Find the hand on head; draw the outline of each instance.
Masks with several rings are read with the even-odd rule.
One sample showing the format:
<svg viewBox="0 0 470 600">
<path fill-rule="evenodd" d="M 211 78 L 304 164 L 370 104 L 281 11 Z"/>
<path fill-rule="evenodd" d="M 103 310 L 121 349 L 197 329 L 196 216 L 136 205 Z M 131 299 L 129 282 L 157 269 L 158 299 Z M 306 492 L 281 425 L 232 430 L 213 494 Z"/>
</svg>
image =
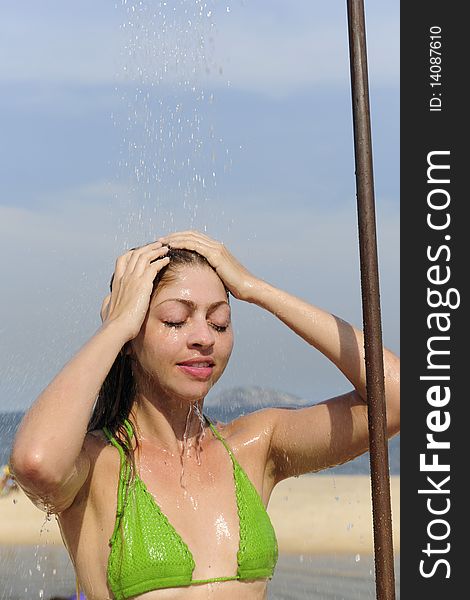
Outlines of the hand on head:
<svg viewBox="0 0 470 600">
<path fill-rule="evenodd" d="M 250 290 L 255 282 L 255 278 L 246 268 L 242 266 L 228 250 L 224 244 L 196 231 L 184 231 L 174 233 L 161 237 L 158 241 L 172 248 L 186 249 L 194 251 L 204 256 L 217 273 L 226 287 L 236 299 L 248 300 L 250 295 Z"/>
<path fill-rule="evenodd" d="M 226 248 L 224 244 L 196 231 L 184 231 L 170 234 L 159 238 L 156 242 L 128 251 L 117 259 L 115 271 L 113 276 L 111 293 L 105 297 L 101 309 L 102 322 L 118 321 L 126 328 L 128 339 L 133 339 L 138 333 L 143 323 L 148 310 L 156 276 L 172 259 L 166 255 L 169 249 L 183 249 L 196 252 L 206 259 L 235 298 L 245 300 L 250 300 L 250 292 L 256 281 L 255 277 L 244 268 Z"/>
<path fill-rule="evenodd" d="M 170 259 L 166 255 L 169 248 L 158 241 L 129 251 L 117 259 L 113 277 L 111 293 L 104 299 L 101 309 L 101 317 L 104 322 L 118 322 L 126 329 L 129 340 L 134 338 L 138 333 L 147 313 L 153 288 L 153 282 L 159 271 L 167 265 Z"/>
</svg>

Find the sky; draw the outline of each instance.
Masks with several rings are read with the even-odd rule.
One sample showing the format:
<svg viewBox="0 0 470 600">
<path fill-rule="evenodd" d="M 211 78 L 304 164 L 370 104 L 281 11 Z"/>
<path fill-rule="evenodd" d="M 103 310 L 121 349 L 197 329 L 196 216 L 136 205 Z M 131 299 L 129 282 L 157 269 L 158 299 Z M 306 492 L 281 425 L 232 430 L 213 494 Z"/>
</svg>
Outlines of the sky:
<svg viewBox="0 0 470 600">
<path fill-rule="evenodd" d="M 225 243 L 235 256 L 257 276 L 362 327 L 346 7 L 346 2 L 215 0 L 80 2 L 49 1 L 5 3 L 0 24 L 0 265 L 2 281 L 0 336 L 0 409 L 25 410 L 65 362 L 100 327 L 99 310 L 117 256 L 130 247 L 151 241 L 167 232 L 194 227 Z M 377 0 L 366 3 L 366 16 L 384 345 L 399 352 L 399 2 Z M 286 392 L 313 403 L 351 388 L 336 368 L 271 315 L 257 307 L 232 300 L 235 347 L 229 367 L 212 395 L 237 386 L 254 385 Z"/>
</svg>

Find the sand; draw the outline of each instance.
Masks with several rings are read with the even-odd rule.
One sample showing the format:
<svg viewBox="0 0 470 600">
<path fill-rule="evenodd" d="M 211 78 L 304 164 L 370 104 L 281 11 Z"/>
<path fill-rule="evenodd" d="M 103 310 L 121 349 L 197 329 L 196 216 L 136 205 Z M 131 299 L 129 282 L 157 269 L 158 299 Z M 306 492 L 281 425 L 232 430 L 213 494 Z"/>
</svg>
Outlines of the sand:
<svg viewBox="0 0 470 600">
<path fill-rule="evenodd" d="M 370 481 L 369 476 L 348 476 L 314 475 L 285 480 L 276 487 L 270 502 L 269 511 L 278 538 L 280 550 L 285 553 L 306 554 L 334 554 L 373 553 L 372 507 Z M 399 502 L 400 482 L 399 476 L 393 476 L 391 480 L 392 514 L 394 549 L 397 554 L 400 548 L 400 506 Z"/>
<path fill-rule="evenodd" d="M 370 494 L 370 482 L 368 476 L 351 476 L 313 475 L 285 480 L 276 487 L 271 498 L 268 510 L 277 534 L 280 552 L 290 554 L 367 554 L 373 552 L 372 523 L 372 514 Z M 0 545 L 62 545 L 60 533 L 54 517 L 48 522 L 45 518 L 45 513 L 36 508 L 21 491 L 17 491 L 0 498 Z M 400 535 L 399 522 L 399 477 L 395 476 L 391 478 L 392 506 L 395 552 L 399 552 Z"/>
<path fill-rule="evenodd" d="M 351 476 L 313 475 L 286 480 L 275 488 L 268 509 L 277 534 L 280 556 L 274 577 L 268 588 L 268 600 L 325 600 L 330 597 L 344 600 L 361 600 L 374 597 L 374 572 L 372 550 L 372 522 L 369 478 L 365 476 Z M 48 600 L 55 596 L 71 597 L 75 583 L 73 568 L 63 545 L 55 518 L 47 522 L 44 513 L 35 507 L 20 490 L 0 499 L 0 600 L 33 600 L 39 597 Z M 397 600 L 399 599 L 399 477 L 392 477 L 391 481 L 395 552 L 396 558 Z"/>
</svg>

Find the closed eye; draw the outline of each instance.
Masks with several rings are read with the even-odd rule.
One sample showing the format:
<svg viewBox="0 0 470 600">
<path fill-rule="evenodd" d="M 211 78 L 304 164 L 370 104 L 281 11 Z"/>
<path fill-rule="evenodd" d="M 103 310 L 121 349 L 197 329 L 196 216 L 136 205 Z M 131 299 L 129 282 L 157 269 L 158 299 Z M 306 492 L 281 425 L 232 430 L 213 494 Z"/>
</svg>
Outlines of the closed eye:
<svg viewBox="0 0 470 600">
<path fill-rule="evenodd" d="M 210 326 L 216 330 L 218 332 L 224 332 L 227 330 L 228 326 L 221 326 L 211 323 L 210 322 Z"/>
<path fill-rule="evenodd" d="M 164 321 L 164 325 L 170 328 L 179 328 L 183 326 L 184 322 L 185 321 L 180 322 L 176 322 Z"/>
<path fill-rule="evenodd" d="M 177 322 L 163 321 L 164 325 L 170 328 L 181 328 L 185 323 L 185 321 Z M 228 325 L 224 326 L 220 326 L 213 323 L 209 323 L 210 326 L 218 332 L 220 333 L 224 332 L 228 329 Z"/>
</svg>

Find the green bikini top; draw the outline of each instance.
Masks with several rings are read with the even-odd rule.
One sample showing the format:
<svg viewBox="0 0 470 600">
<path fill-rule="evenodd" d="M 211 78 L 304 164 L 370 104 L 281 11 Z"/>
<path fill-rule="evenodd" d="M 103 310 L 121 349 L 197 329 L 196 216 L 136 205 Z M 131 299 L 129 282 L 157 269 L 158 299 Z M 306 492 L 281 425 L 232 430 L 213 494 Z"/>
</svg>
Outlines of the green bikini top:
<svg viewBox="0 0 470 600">
<path fill-rule="evenodd" d="M 110 442 L 120 451 L 120 470 L 115 527 L 109 543 L 111 547 L 107 570 L 108 584 L 116 600 L 125 599 L 157 589 L 234 580 L 249 580 L 271 578 L 278 558 L 278 548 L 274 529 L 259 494 L 225 442 L 210 420 L 206 417 L 213 433 L 224 445 L 232 460 L 239 520 L 239 547 L 237 555 L 237 576 L 224 576 L 202 580 L 192 580 L 195 563 L 189 548 L 163 513 L 137 473 L 129 486 L 130 468 L 122 448 L 107 428 L 103 429 Z M 133 434 L 132 425 L 126 419 L 124 423 L 131 439 Z"/>
</svg>

